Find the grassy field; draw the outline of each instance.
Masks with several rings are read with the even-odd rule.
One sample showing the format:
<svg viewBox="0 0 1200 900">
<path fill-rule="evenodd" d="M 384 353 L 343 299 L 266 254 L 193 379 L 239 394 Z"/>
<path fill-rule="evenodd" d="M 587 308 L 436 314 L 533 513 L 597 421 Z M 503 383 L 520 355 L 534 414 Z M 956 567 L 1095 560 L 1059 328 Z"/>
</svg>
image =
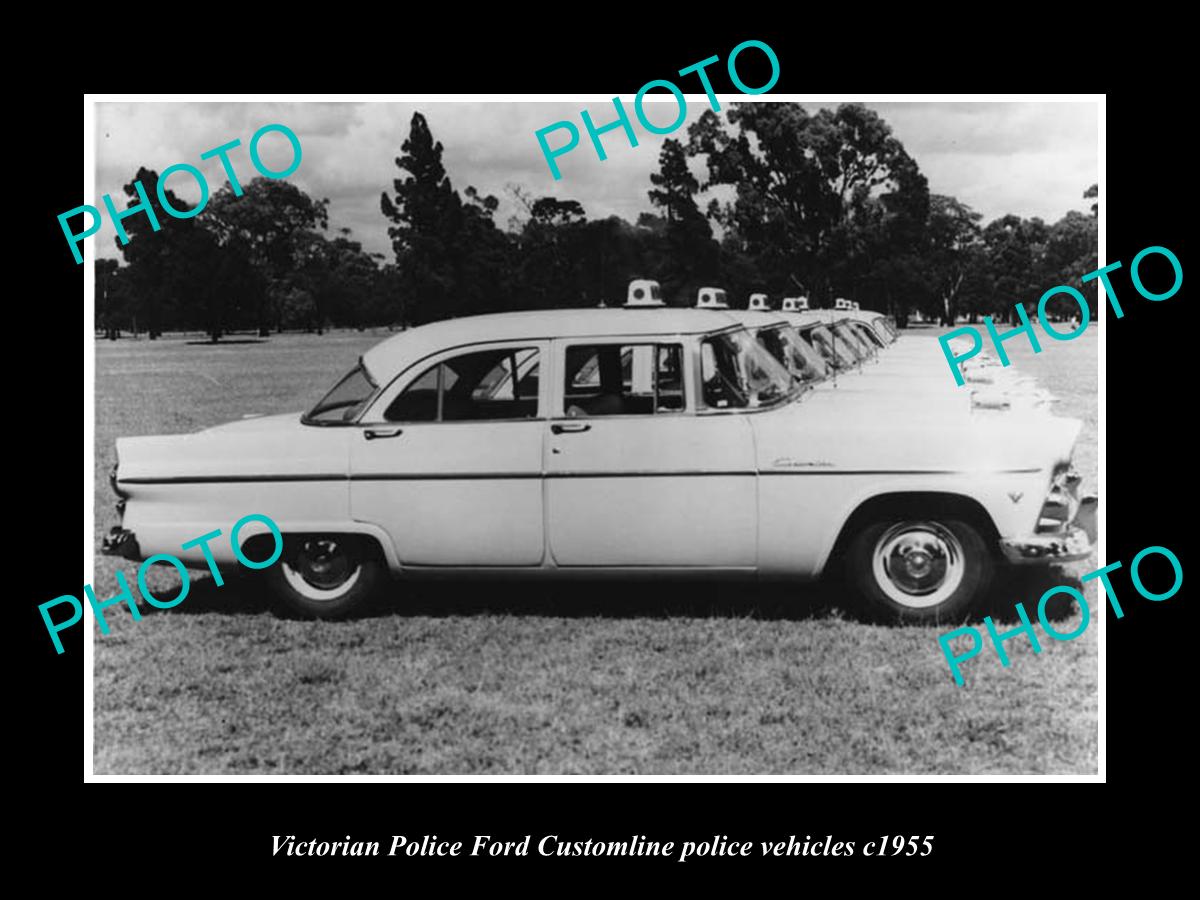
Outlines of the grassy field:
<svg viewBox="0 0 1200 900">
<path fill-rule="evenodd" d="M 109 637 L 95 637 L 95 769 L 97 773 L 629 773 L 652 774 L 803 773 L 1094 773 L 1097 749 L 1097 630 L 1034 655 L 1025 640 L 1013 641 L 1011 668 L 1003 669 L 990 651 L 966 665 L 967 687 L 955 687 L 935 639 L 945 628 L 890 628 L 861 623 L 834 588 L 697 583 L 661 585 L 394 584 L 362 618 L 330 624 L 277 617 L 257 581 L 231 579 L 219 590 L 197 572 L 189 598 L 179 607 L 135 621 L 117 612 Z M 382 333 L 341 333 L 214 347 L 177 340 L 98 342 L 96 390 L 96 542 L 117 520 L 107 482 L 117 436 L 191 431 L 253 412 L 282 412 L 306 407 Z M 1062 397 L 1058 412 L 1085 420 L 1076 457 L 1087 491 L 1096 489 L 1096 329 L 1064 345 L 1044 340 L 1041 355 L 1010 340 L 1014 364 Z M 988 602 L 995 617 L 1011 622 L 1013 602 L 1035 603 L 1042 591 L 1097 567 L 1094 561 L 999 579 Z M 115 594 L 117 567 L 133 582 L 136 565 L 99 555 L 93 583 L 100 598 Z M 170 574 L 150 579 L 166 592 Z M 1079 621 L 1070 614 L 1059 630 L 1068 631 Z"/>
</svg>

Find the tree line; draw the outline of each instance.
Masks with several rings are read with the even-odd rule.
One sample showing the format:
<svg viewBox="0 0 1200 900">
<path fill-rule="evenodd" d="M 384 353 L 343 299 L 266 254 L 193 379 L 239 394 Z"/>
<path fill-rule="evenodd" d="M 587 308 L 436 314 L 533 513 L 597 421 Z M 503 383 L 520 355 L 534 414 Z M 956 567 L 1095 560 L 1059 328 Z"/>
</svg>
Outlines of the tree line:
<svg viewBox="0 0 1200 900">
<path fill-rule="evenodd" d="M 756 290 L 778 297 L 805 295 L 819 308 L 843 296 L 906 321 L 913 312 L 945 322 L 991 314 L 1009 322 L 1015 303 L 1033 310 L 1045 289 L 1063 283 L 1081 288 L 1096 313 L 1096 285 L 1081 286 L 1080 276 L 1097 268 L 1097 210 L 1068 212 L 1053 224 L 1009 214 L 984 224 L 981 215 L 954 197 L 930 194 L 926 178 L 881 116 L 857 103 L 810 113 L 797 104 L 769 103 L 732 106 L 723 120 L 709 110 L 688 128 L 687 140 L 666 139 L 646 195 L 650 206 L 632 223 L 616 216 L 591 220 L 577 200 L 532 196 L 518 185 L 507 186 L 518 212 L 502 227 L 494 220 L 500 201 L 469 186 L 459 195 L 442 164 L 443 149 L 420 112 L 414 113 L 390 191 L 381 193 L 380 208 L 393 247 L 393 259 L 367 252 L 346 228 L 329 234 L 327 199 L 315 200 L 288 181 L 257 178 L 237 192 L 227 183 L 191 218 L 158 215 L 163 228 L 154 233 L 145 215 L 124 220 L 130 241 L 119 247 L 124 260 L 97 260 L 97 326 L 113 339 L 123 331 L 202 330 L 215 341 L 234 329 L 323 331 L 327 327 L 401 326 L 480 312 L 620 304 L 630 278 L 657 278 L 670 305 L 690 305 L 701 285 L 722 286 L 737 303 Z M 133 201 L 138 180 L 157 208 L 157 173 L 141 168 L 124 190 Z M 1050 311 L 1068 317 L 1076 312 L 1071 301 L 1056 297 Z M 178 210 L 190 208 L 168 190 L 167 201 Z M 1082 196 L 1096 198 L 1095 184 Z"/>
</svg>

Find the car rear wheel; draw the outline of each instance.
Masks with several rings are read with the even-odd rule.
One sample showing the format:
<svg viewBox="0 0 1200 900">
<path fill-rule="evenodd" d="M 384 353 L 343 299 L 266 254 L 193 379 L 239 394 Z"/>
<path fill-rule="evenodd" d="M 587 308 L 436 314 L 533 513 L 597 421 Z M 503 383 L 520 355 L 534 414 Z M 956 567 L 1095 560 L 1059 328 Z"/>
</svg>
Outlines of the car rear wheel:
<svg viewBox="0 0 1200 900">
<path fill-rule="evenodd" d="M 268 569 L 269 582 L 275 593 L 290 610 L 306 618 L 335 618 L 344 616 L 361 607 L 382 578 L 383 565 L 370 551 L 369 543 L 354 535 L 285 535 L 284 552 L 277 564 Z"/>
<path fill-rule="evenodd" d="M 863 529 L 851 543 L 847 557 L 847 577 L 871 612 L 887 621 L 931 624 L 962 620 L 982 597 L 991 581 L 993 565 L 986 543 L 975 527 L 963 521 L 914 519 L 877 522 Z"/>
</svg>

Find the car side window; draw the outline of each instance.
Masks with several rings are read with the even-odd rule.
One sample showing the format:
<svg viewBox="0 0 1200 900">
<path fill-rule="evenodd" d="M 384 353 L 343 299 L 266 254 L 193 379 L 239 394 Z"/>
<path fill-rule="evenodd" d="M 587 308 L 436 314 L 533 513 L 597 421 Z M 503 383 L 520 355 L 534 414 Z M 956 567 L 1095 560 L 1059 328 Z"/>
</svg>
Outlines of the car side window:
<svg viewBox="0 0 1200 900">
<path fill-rule="evenodd" d="M 391 402 L 384 414 L 385 420 L 391 422 L 415 422 L 531 419 L 537 417 L 539 353 L 536 347 L 506 347 L 468 353 L 441 361 L 420 374 Z"/>
<path fill-rule="evenodd" d="M 608 415 L 647 415 L 682 412 L 685 408 L 682 346 L 678 344 L 614 344 L 571 345 L 566 348 L 565 358 L 563 414 L 572 417 L 584 417 Z"/>
</svg>

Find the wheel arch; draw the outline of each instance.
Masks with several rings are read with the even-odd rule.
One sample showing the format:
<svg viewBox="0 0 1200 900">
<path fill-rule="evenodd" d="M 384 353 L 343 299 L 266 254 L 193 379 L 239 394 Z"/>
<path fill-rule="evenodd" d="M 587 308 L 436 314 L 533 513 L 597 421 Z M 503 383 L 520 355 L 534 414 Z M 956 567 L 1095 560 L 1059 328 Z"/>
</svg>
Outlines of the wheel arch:
<svg viewBox="0 0 1200 900">
<path fill-rule="evenodd" d="M 846 519 L 820 565 L 818 572 L 823 573 L 842 559 L 855 534 L 868 524 L 881 518 L 899 515 L 961 520 L 976 527 L 994 557 L 999 558 L 999 531 L 985 507 L 976 499 L 960 493 L 941 491 L 898 491 L 875 495 L 860 502 Z"/>
<path fill-rule="evenodd" d="M 327 534 L 353 535 L 361 538 L 373 554 L 393 573 L 401 572 L 401 565 L 389 536 L 379 527 L 364 522 L 344 522 L 333 525 L 321 525 L 314 523 L 283 522 L 276 523 L 285 542 L 289 536 Z M 252 531 L 247 527 L 240 540 L 240 551 L 250 559 L 266 559 L 274 550 L 274 539 L 272 533 L 264 527 Z"/>
</svg>

